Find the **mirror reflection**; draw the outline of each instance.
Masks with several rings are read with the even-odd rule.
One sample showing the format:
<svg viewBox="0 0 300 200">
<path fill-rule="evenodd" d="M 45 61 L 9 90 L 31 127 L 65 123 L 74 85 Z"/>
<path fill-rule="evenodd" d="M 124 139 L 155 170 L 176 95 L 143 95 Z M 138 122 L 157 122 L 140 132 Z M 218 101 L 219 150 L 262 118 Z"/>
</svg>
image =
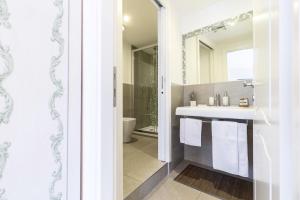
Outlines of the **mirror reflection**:
<svg viewBox="0 0 300 200">
<path fill-rule="evenodd" d="M 253 40 L 252 17 L 252 12 L 248 12 L 234 17 L 194 31 L 183 36 L 183 55 L 184 75 L 183 79 L 186 84 L 200 84 L 221 82 L 241 80 L 253 80 Z"/>
</svg>

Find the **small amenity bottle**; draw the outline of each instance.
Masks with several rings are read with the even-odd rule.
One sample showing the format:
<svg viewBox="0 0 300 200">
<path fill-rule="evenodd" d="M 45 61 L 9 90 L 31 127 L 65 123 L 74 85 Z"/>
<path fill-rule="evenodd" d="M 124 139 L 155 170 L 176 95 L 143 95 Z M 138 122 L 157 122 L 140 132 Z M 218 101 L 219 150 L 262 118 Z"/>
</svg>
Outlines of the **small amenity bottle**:
<svg viewBox="0 0 300 200">
<path fill-rule="evenodd" d="M 229 106 L 229 97 L 227 91 L 226 91 L 223 97 L 222 101 L 222 105 L 225 106 Z"/>
</svg>

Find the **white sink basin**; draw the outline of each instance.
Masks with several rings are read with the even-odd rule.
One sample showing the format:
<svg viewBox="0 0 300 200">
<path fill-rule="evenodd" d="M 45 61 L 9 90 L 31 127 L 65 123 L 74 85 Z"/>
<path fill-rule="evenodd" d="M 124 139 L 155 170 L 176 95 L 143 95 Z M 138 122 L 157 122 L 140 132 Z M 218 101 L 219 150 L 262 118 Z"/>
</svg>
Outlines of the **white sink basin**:
<svg viewBox="0 0 300 200">
<path fill-rule="evenodd" d="M 247 108 L 235 106 L 222 107 L 201 105 L 200 106 L 194 107 L 178 107 L 176 110 L 176 115 L 183 116 L 203 117 L 207 118 L 232 119 L 254 120 L 255 111 L 255 107 L 247 107 Z"/>
</svg>

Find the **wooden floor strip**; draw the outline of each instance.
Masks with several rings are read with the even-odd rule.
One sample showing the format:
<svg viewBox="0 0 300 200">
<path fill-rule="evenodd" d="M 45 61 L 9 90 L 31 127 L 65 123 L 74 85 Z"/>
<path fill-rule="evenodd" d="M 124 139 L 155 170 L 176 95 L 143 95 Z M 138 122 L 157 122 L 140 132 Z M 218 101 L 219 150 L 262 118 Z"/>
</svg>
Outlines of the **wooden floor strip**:
<svg viewBox="0 0 300 200">
<path fill-rule="evenodd" d="M 227 175 L 205 169 L 192 165 L 188 165 L 185 170 L 178 175 L 175 179 L 176 181 L 193 188 L 203 192 L 225 200 L 253 200 L 253 184 L 252 182 L 240 179 Z"/>
</svg>

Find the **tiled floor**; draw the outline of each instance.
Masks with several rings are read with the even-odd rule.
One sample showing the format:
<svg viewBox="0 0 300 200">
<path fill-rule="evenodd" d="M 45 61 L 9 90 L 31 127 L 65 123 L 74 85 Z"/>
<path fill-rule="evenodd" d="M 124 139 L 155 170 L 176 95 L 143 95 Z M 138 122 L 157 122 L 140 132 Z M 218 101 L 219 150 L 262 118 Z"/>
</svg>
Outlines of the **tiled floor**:
<svg viewBox="0 0 300 200">
<path fill-rule="evenodd" d="M 137 140 L 137 141 L 128 144 L 124 144 L 123 154 L 124 162 L 124 172 L 123 170 L 124 176 L 124 198 L 126 197 L 161 168 L 164 164 L 157 159 L 158 155 L 158 143 L 157 138 L 148 137 L 144 136 L 133 135 L 133 138 Z"/>
<path fill-rule="evenodd" d="M 209 195 L 201 192 L 190 187 L 188 187 L 182 184 L 175 181 L 174 182 L 174 178 L 190 163 L 186 162 L 183 162 L 171 173 L 169 177 L 165 178 L 165 180 L 160 183 L 145 199 L 146 200 L 219 200 L 219 199 Z"/>
</svg>

